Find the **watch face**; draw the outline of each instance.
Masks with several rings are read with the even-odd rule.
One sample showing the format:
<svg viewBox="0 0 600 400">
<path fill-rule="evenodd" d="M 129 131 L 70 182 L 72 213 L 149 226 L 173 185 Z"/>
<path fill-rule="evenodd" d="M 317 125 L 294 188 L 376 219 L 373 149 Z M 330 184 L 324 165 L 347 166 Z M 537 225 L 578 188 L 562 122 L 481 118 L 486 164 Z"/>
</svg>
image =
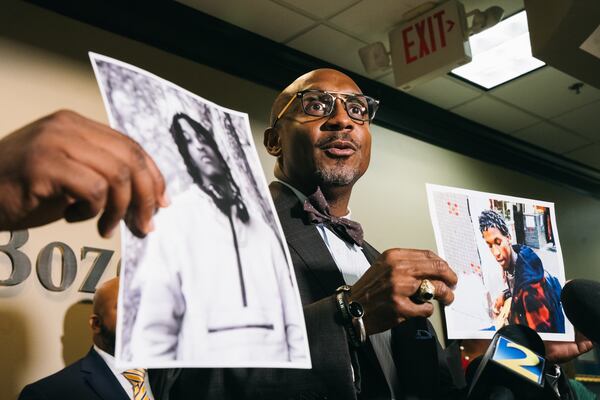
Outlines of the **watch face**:
<svg viewBox="0 0 600 400">
<path fill-rule="evenodd" d="M 349 311 L 352 316 L 358 318 L 362 317 L 364 314 L 364 310 L 361 304 L 356 302 L 350 302 L 348 306 Z"/>
</svg>

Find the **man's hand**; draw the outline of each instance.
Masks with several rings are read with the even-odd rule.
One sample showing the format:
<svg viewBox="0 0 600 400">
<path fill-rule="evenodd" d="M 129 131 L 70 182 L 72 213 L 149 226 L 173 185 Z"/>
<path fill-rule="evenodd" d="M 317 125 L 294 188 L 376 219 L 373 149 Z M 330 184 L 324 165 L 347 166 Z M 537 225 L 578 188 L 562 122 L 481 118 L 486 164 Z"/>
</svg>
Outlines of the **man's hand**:
<svg viewBox="0 0 600 400">
<path fill-rule="evenodd" d="M 120 220 L 124 218 L 132 232 L 138 236 L 144 236 L 153 229 L 151 218 L 158 207 L 167 205 L 164 179 L 155 164 L 140 146 L 132 140 L 104 125 L 88 119 L 71 111 L 58 111 L 26 126 L 0 140 L 0 230 L 14 230 L 38 226 L 63 218 L 70 222 L 79 221 L 94 217 L 103 210 L 98 222 L 98 232 L 105 237 L 110 236 Z"/>
<path fill-rule="evenodd" d="M 582 334 L 576 330 L 575 333 L 575 342 L 568 342 L 548 341 L 544 342 L 546 350 L 546 359 L 551 362 L 558 363 L 562 363 L 567 362 L 589 351 L 593 348 L 593 343 Z"/>
<path fill-rule="evenodd" d="M 431 251 L 406 249 L 392 249 L 384 252 L 359 280 L 352 287 L 351 299 L 358 302 L 363 306 L 365 313 L 363 318 L 367 334 L 374 334 L 388 329 L 409 318 L 416 317 L 428 317 L 432 315 L 434 308 L 431 303 L 417 304 L 410 299 L 416 292 L 423 279 L 428 279 L 435 285 L 435 298 L 445 305 L 449 304 L 455 299 L 451 288 L 457 284 L 457 276 L 450 268 L 447 263 Z"/>
</svg>

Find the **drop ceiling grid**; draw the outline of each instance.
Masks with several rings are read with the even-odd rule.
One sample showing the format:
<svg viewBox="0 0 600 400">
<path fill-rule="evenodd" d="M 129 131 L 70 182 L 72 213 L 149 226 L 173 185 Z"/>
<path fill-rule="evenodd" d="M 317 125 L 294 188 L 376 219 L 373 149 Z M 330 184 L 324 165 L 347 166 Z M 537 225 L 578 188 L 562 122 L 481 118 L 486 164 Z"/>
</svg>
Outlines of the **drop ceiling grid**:
<svg viewBox="0 0 600 400">
<path fill-rule="evenodd" d="M 566 88 L 578 80 L 549 67 L 545 67 L 539 70 L 487 92 L 447 75 L 435 79 L 415 88 L 409 94 L 485 125 L 552 151 L 591 165 L 598 166 L 588 161 L 600 144 L 600 90 L 585 85 L 580 95 L 571 95 Z M 199 0 L 178 0 L 184 3 L 216 17 L 367 77 L 357 52 L 360 47 L 379 40 L 389 47 L 387 33 L 400 20 L 402 14 L 427 0 L 377 0 L 377 7 L 369 0 L 306 0 L 297 4 L 289 0 L 225 0 L 218 2 Z M 484 9 L 492 5 L 501 5 L 509 15 L 523 8 L 523 0 L 462 0 L 467 11 L 475 8 Z M 369 77 L 394 87 L 393 75 L 389 73 Z M 593 105 L 599 109 L 590 111 L 588 106 Z"/>
<path fill-rule="evenodd" d="M 301 31 L 314 24 L 313 20 L 290 9 L 270 0 L 251 0 L 253 1 L 239 0 L 205 1 L 201 0 L 176 0 L 181 3 L 227 22 L 275 41 L 280 42 L 300 31 Z"/>
<path fill-rule="evenodd" d="M 358 55 L 358 49 L 365 45 L 363 42 L 359 41 L 352 37 L 321 24 L 300 36 L 287 43 L 288 46 L 312 55 L 360 74 L 366 76 Z"/>
<path fill-rule="evenodd" d="M 414 89 L 410 94 L 446 109 L 456 108 L 455 112 L 468 115 L 471 108 L 473 112 L 470 118 L 544 148 L 562 154 L 584 147 L 592 142 L 577 130 L 569 129 L 556 123 L 551 118 L 577 108 L 596 99 L 598 94 L 589 92 L 595 91 L 584 88 L 586 95 L 578 97 L 570 97 L 570 101 L 564 101 L 566 97 L 559 94 L 577 80 L 552 68 L 546 67 L 522 79 L 518 79 L 493 91 L 485 92 L 475 88 L 470 90 L 446 76 L 435 79 Z M 343 40 L 341 35 L 346 35 L 367 43 L 382 41 L 387 44 L 387 33 L 399 20 L 398 16 L 424 2 L 419 0 L 401 2 L 390 0 L 381 0 L 376 9 L 368 1 L 359 1 L 322 23 L 337 32 L 335 52 L 344 56 L 329 56 L 321 57 L 361 74 L 366 75 L 360 64 L 356 62 L 357 56 L 351 55 L 360 46 L 358 41 Z M 291 46 L 314 55 L 310 48 L 310 41 L 326 30 L 317 26 L 296 37 Z M 499 4 L 505 8 L 507 14 L 511 14 L 523 8 L 522 0 L 503 0 Z M 492 104 L 484 100 L 486 96 L 499 101 L 504 107 L 498 106 L 491 110 L 468 102 L 477 101 Z M 478 0 L 465 2 L 466 9 L 485 8 L 493 3 Z M 389 73 L 378 80 L 394 87 L 393 75 Z M 503 116 L 499 118 L 488 114 L 498 114 L 497 108 L 502 109 Z M 455 96 L 447 96 L 448 90 L 452 90 Z M 365 25 L 365 20 L 378 22 Z M 481 113 L 488 116 L 481 119 Z M 304 34 L 306 42 L 302 44 Z M 555 100 L 560 97 L 562 101 Z"/>
<path fill-rule="evenodd" d="M 573 134 L 559 126 L 550 123 L 546 121 L 542 121 L 526 128 L 510 133 L 510 135 L 548 150 L 560 154 L 564 154 L 574 150 L 580 149 L 590 144 L 592 141 Z"/>
<path fill-rule="evenodd" d="M 280 42 L 287 44 L 320 25 L 324 25 L 339 31 L 352 37 L 357 40 L 362 40 L 351 33 L 329 22 L 329 18 L 333 17 L 358 3 L 362 1 L 362 0 L 347 1 L 339 0 L 335 2 L 327 2 L 328 7 L 325 8 L 330 11 L 324 12 L 317 7 L 313 9 L 310 6 L 314 1 L 305 2 L 305 3 L 292 4 L 284 0 L 269 0 L 296 13 L 297 13 L 313 20 L 313 24 L 306 28 L 296 32 Z M 331 6 L 337 3 L 338 7 L 332 8 Z"/>
<path fill-rule="evenodd" d="M 389 50 L 388 37 L 388 32 L 402 20 L 403 14 L 428 1 L 426 0 L 405 0 L 401 1 L 393 0 L 377 0 L 377 7 L 373 7 L 373 1 L 364 1 L 359 3 L 330 19 L 331 23 L 349 32 L 365 41 L 367 43 L 373 43 L 381 40 Z"/>
<path fill-rule="evenodd" d="M 520 116 L 526 114 L 531 117 L 525 125 L 517 129 L 505 132 L 510 135 L 548 150 L 561 154 L 580 149 L 592 143 L 592 141 L 575 131 L 570 130 L 545 117 L 538 115 L 530 110 L 512 102 L 518 95 L 508 95 L 498 98 L 491 92 L 485 92 L 463 81 L 448 75 L 444 75 L 416 87 L 407 93 L 430 103 L 451 111 L 462 106 L 468 107 L 467 104 L 480 98 L 487 96 L 503 104 L 504 114 L 495 123 L 492 118 L 482 117 L 479 122 L 496 129 L 502 130 L 506 129 L 507 124 L 504 120 L 508 114 L 516 113 Z M 383 83 L 394 87 L 394 75 L 390 74 L 378 79 Z M 513 84 L 524 88 L 524 92 L 531 91 L 523 81 L 516 80 Z M 473 115 L 477 114 L 480 107 L 471 105 Z M 463 116 L 469 113 L 463 111 Z M 551 69 L 549 66 L 543 69 Z M 476 120 L 474 116 L 469 117 Z M 492 109 L 497 113 L 497 109 Z"/>
<path fill-rule="evenodd" d="M 579 95 L 567 88 L 578 80 L 548 66 L 541 69 L 491 91 L 485 94 L 504 103 L 538 118 L 538 122 L 530 126 L 508 133 L 513 136 L 559 154 L 567 155 L 581 162 L 588 163 L 588 152 L 579 152 L 592 144 L 600 138 L 600 132 L 591 127 L 600 126 L 600 107 L 598 98 L 600 91 L 587 85 L 582 88 Z M 596 107 L 595 113 L 589 110 Z"/>
<path fill-rule="evenodd" d="M 300 2 L 294 2 L 290 0 L 270 0 L 288 8 L 296 12 L 299 12 L 311 17 L 316 20 L 325 20 L 359 3 L 364 0 L 329 0 L 325 1 L 321 0 L 304 0 Z"/>
<path fill-rule="evenodd" d="M 546 66 L 489 91 L 491 96 L 505 101 L 545 119 L 550 119 L 600 99 L 600 90 L 596 89 L 586 84 L 580 89 L 579 94 L 574 90 L 568 88 L 580 81 L 551 67 Z"/>
<path fill-rule="evenodd" d="M 449 110 L 464 117 L 500 131 L 504 133 L 512 132 L 539 123 L 540 119 L 508 103 L 499 100 L 492 97 L 488 94 L 485 94 Z"/>
<path fill-rule="evenodd" d="M 600 91 L 588 86 L 584 87 L 585 95 L 570 93 L 568 87 L 577 80 L 550 67 L 544 67 L 536 72 L 526 75 L 496 89 L 486 92 L 481 96 L 449 109 L 452 111 L 518 138 L 560 154 L 564 154 L 591 144 L 590 132 L 584 131 L 600 124 L 592 121 L 593 117 L 600 114 L 600 106 L 597 113 L 583 113 L 574 117 L 562 118 L 563 124 L 553 118 L 557 116 L 568 116 L 580 109 L 597 102 Z M 526 121 L 525 114 L 530 115 L 529 123 L 519 127 L 508 122 L 512 117 Z M 503 106 L 493 106 L 485 99 L 493 99 Z M 498 118 L 490 113 L 503 113 L 505 118 Z M 471 102 L 488 103 L 489 110 L 483 106 Z"/>
<path fill-rule="evenodd" d="M 482 95 L 482 91 L 470 85 L 466 84 L 447 75 L 443 75 L 417 86 L 406 93 L 413 96 L 442 108 L 449 110 L 452 108 L 465 103 Z M 395 87 L 394 77 L 391 73 L 377 80 L 389 86 Z"/>
<path fill-rule="evenodd" d="M 569 129 L 574 130 L 581 134 L 583 136 L 597 143 L 600 143 L 600 100 L 598 100 L 552 119 L 553 122 Z"/>
<path fill-rule="evenodd" d="M 315 26 L 288 42 L 290 46 L 342 66 L 360 74 L 367 75 L 358 61 L 357 49 L 361 47 L 360 42 L 369 43 L 379 39 L 386 42 L 385 35 L 403 13 L 424 2 L 423 0 L 400 2 L 389 0 L 381 0 L 376 9 L 366 1 L 356 2 L 330 19 L 321 21 L 321 25 Z M 575 108 L 582 102 L 582 98 L 577 98 L 578 102 L 571 104 L 563 102 L 550 113 L 542 111 L 553 107 L 528 107 L 521 100 L 527 98 L 524 94 L 535 93 L 520 81 L 501 86 L 496 99 L 505 104 L 504 112 L 513 116 L 517 123 L 508 123 L 505 118 L 491 118 L 480 122 L 507 133 L 513 132 L 545 122 L 554 128 L 553 132 L 561 128 L 554 122 L 548 120 L 554 113 Z M 477 89 L 470 90 L 446 77 L 435 79 L 438 83 L 427 83 L 417 88 L 410 94 L 447 109 L 464 105 L 464 108 L 482 109 L 478 106 L 466 106 L 469 102 L 489 96 L 494 97 L 493 93 L 484 93 Z M 538 88 L 548 88 L 547 81 L 555 82 L 558 71 L 543 67 L 540 75 L 547 75 L 551 78 L 532 80 L 531 85 L 538 84 Z M 330 34 L 335 37 L 328 47 L 334 48 L 337 55 L 331 55 L 330 51 L 315 43 L 319 36 L 329 36 L 327 28 L 331 29 Z M 571 136 L 573 142 L 580 144 L 586 141 L 580 135 L 563 128 L 565 135 Z M 509 12 L 513 12 L 523 7 L 521 0 L 503 1 L 508 3 Z M 540 136 L 530 134 L 527 138 L 535 144 L 548 148 L 548 142 L 535 140 Z M 378 80 L 394 87 L 393 75 L 389 74 Z M 557 148 L 556 144 L 564 141 L 557 141 L 551 147 L 560 153 L 572 150 L 575 146 L 568 146 L 563 149 Z M 515 96 L 511 96 L 509 87 L 520 87 L 522 92 Z M 461 95 L 453 96 L 442 95 L 447 92 L 450 86 Z M 530 103 L 536 105 L 553 96 L 536 96 L 538 100 Z M 469 2 L 468 9 L 485 6 Z M 364 20 L 377 21 L 377 24 L 365 24 Z M 563 80 L 571 78 L 563 74 Z M 369 27 L 372 29 L 361 29 L 357 27 Z M 506 8 L 508 4 L 501 4 Z M 350 38 L 344 38 L 344 34 Z"/>
<path fill-rule="evenodd" d="M 487 93 L 450 110 L 467 118 L 481 123 L 517 138 L 559 154 L 564 154 L 584 148 L 593 142 L 577 131 L 561 126 L 555 122 L 538 116 L 509 102 L 497 99 Z M 571 157 L 583 162 L 575 156 Z"/>
</svg>

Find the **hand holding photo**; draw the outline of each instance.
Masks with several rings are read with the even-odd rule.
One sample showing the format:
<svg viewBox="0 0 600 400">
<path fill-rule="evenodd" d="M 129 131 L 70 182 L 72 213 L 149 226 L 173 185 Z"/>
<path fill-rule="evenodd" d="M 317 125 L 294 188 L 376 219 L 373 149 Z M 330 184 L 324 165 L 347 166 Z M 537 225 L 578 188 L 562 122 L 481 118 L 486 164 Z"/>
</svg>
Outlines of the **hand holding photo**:
<svg viewBox="0 0 600 400">
<path fill-rule="evenodd" d="M 448 339 L 478 339 L 491 338 L 495 331 L 508 324 L 519 324 L 527 326 L 539 333 L 543 340 L 572 341 L 574 337 L 573 327 L 565 317 L 560 298 L 561 290 L 565 283 L 565 275 L 553 204 L 541 201 L 427 184 L 429 206 L 439 255 L 447 261 L 459 277 L 454 303 L 445 309 Z"/>
</svg>

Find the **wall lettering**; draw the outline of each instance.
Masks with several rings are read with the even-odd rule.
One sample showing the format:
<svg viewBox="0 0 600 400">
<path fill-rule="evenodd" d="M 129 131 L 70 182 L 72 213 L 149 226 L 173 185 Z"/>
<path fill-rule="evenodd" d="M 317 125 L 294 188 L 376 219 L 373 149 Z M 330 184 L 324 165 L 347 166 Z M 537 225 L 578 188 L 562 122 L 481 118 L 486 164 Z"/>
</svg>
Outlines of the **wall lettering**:
<svg viewBox="0 0 600 400">
<path fill-rule="evenodd" d="M 40 250 L 37 257 L 36 268 L 38 280 L 43 287 L 50 291 L 61 292 L 68 289 L 74 282 L 78 273 L 78 261 L 74 251 L 68 244 L 61 242 L 50 242 Z M 0 287 L 17 285 L 23 282 L 30 276 L 32 267 L 30 257 L 19 249 L 26 244 L 29 238 L 28 230 L 10 232 L 10 238 L 7 244 L 0 244 L 0 252 L 8 256 L 11 264 L 11 272 L 8 278 L 0 280 Z M 80 257 L 81 261 L 85 260 L 89 254 L 96 255 L 78 291 L 85 293 L 94 293 L 97 285 L 110 262 L 114 253 L 113 250 L 84 246 L 81 250 Z M 58 268 L 59 263 L 53 262 L 53 257 L 56 251 L 60 252 L 60 281 L 56 285 L 52 279 L 53 268 Z M 120 259 L 117 266 L 120 267 Z"/>
<path fill-rule="evenodd" d="M 0 251 L 8 256 L 11 262 L 12 271 L 9 277 L 4 280 L 0 280 L 0 286 L 13 286 L 21 283 L 27 279 L 31 272 L 31 262 L 26 254 L 18 250 L 20 248 L 28 241 L 29 235 L 27 230 L 10 232 L 10 238 L 7 244 L 3 245 L 0 245 Z"/>
<path fill-rule="evenodd" d="M 97 285 L 102 275 L 106 269 L 114 253 L 113 250 L 102 249 L 84 246 L 81 250 L 81 260 L 85 259 L 88 253 L 97 253 L 97 257 L 95 258 L 91 267 L 79 290 L 81 292 L 90 293 L 94 293 Z"/>
<path fill-rule="evenodd" d="M 77 273 L 77 261 L 73 251 L 67 244 L 60 242 L 51 242 L 43 248 L 38 255 L 36 268 L 38 277 L 41 284 L 47 289 L 51 291 L 60 292 L 69 288 L 74 281 Z M 55 249 L 59 250 L 61 254 L 61 280 L 58 286 L 53 284 L 51 275 L 53 263 L 53 254 Z"/>
</svg>

